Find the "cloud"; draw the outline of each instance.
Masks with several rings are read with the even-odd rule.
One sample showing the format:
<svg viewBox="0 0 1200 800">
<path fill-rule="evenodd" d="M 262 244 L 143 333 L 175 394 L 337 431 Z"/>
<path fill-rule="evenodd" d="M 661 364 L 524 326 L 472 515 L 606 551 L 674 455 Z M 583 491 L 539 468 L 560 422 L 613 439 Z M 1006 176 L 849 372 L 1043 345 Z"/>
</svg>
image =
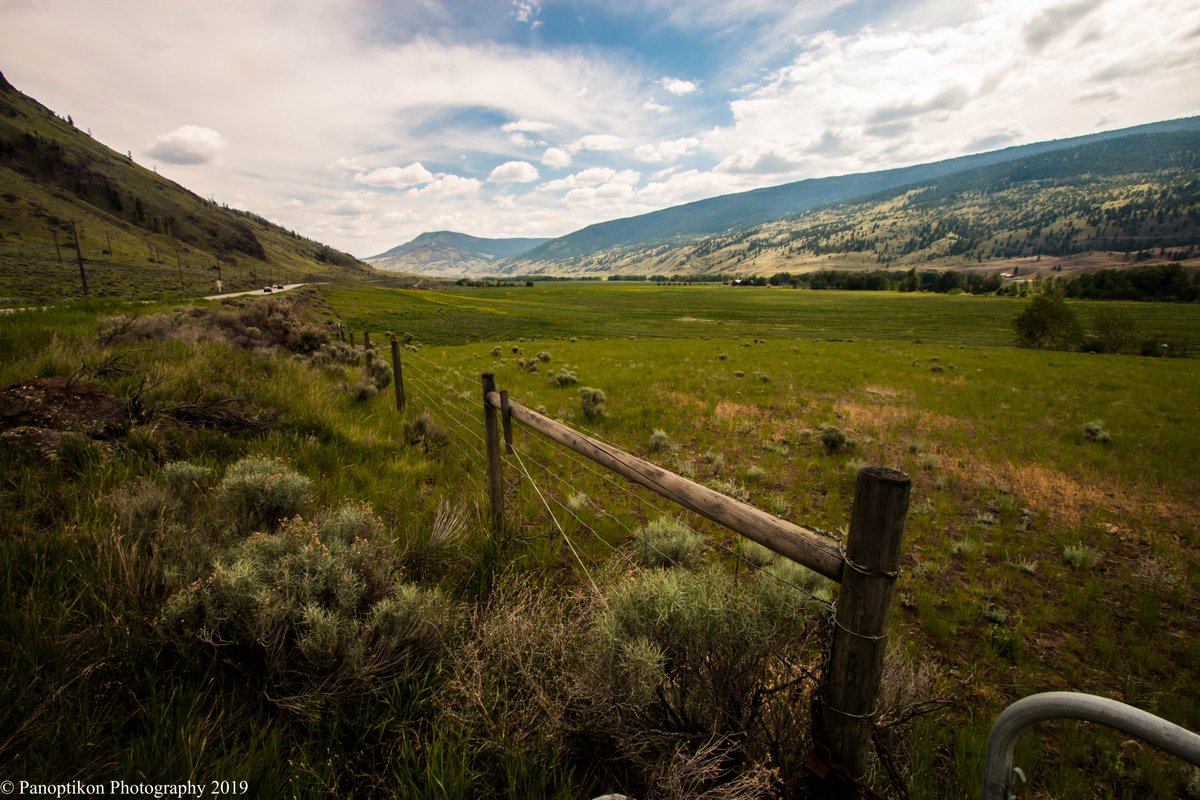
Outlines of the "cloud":
<svg viewBox="0 0 1200 800">
<path fill-rule="evenodd" d="M 443 198 L 460 197 L 477 193 L 481 185 L 479 180 L 472 178 L 465 178 L 452 174 L 439 174 L 434 180 L 422 187 L 416 187 L 409 189 L 406 195 L 410 197 L 422 197 Z"/>
<path fill-rule="evenodd" d="M 656 145 L 647 144 L 636 147 L 634 151 L 634 156 L 643 161 L 652 162 L 672 161 L 680 157 L 694 155 L 701 141 L 694 137 L 684 137 L 673 140 L 660 142 Z"/>
<path fill-rule="evenodd" d="M 427 183 L 435 179 L 435 175 L 428 170 L 420 162 L 415 162 L 405 167 L 394 166 L 375 169 L 369 172 L 355 175 L 355 182 L 378 188 L 402 188 Z"/>
<path fill-rule="evenodd" d="M 555 147 L 546 149 L 541 158 L 543 163 L 551 167 L 558 168 L 564 168 L 570 165 L 571 161 L 571 154 L 565 150 Z"/>
<path fill-rule="evenodd" d="M 526 183 L 536 180 L 539 176 L 538 170 L 530 163 L 523 161 L 510 161 L 499 165 L 492 170 L 488 178 L 489 182 L 502 183 Z"/>
<path fill-rule="evenodd" d="M 530 23 L 532 27 L 536 27 L 542 23 L 535 18 L 540 14 L 541 8 L 541 3 L 537 0 L 513 0 L 512 5 L 514 11 L 514 15 L 517 21 L 523 23 Z"/>
<path fill-rule="evenodd" d="M 699 87 L 697 83 L 693 81 L 686 80 L 668 77 L 664 77 L 657 82 L 664 89 L 670 93 L 679 96 L 690 94 L 698 91 Z"/>
<path fill-rule="evenodd" d="M 971 139 L 963 149 L 964 152 L 971 153 L 985 152 L 1007 146 L 1019 141 L 1028 134 L 1020 126 L 1009 126 L 1004 128 L 985 129 L 974 132 Z"/>
<path fill-rule="evenodd" d="M 638 183 L 641 177 L 640 173 L 634 170 L 623 170 L 619 171 L 608 167 L 595 167 L 586 169 L 563 178 L 548 182 L 537 187 L 539 191 L 553 191 L 586 187 L 595 187 L 610 183 L 632 185 Z"/>
<path fill-rule="evenodd" d="M 642 108 L 645 110 L 660 113 L 665 113 L 670 111 L 669 107 L 663 104 L 659 103 L 652 99 L 644 101 Z"/>
<path fill-rule="evenodd" d="M 786 173 L 795 169 L 798 164 L 770 151 L 760 151 L 750 148 L 740 150 L 718 163 L 714 168 L 714 172 L 729 174 L 745 174 L 766 175 Z"/>
<path fill-rule="evenodd" d="M 557 126 L 552 123 L 536 120 L 519 119 L 515 121 L 506 123 L 502 126 L 502 131 L 509 132 L 542 133 L 555 129 Z"/>
<path fill-rule="evenodd" d="M 227 143 L 219 132 L 210 128 L 188 124 L 180 127 L 155 139 L 146 151 L 150 157 L 167 163 L 179 165 L 200 165 L 217 163 Z"/>
<path fill-rule="evenodd" d="M 1107 103 L 1119 101 L 1125 95 L 1120 89 L 1115 87 L 1110 87 L 1081 93 L 1072 98 L 1070 102 L 1074 104 Z"/>
<path fill-rule="evenodd" d="M 1078 2 L 1065 4 L 1046 9 L 1026 25 L 1024 31 L 1024 41 L 1033 52 L 1039 52 L 1049 43 L 1069 31 L 1071 27 L 1101 5 L 1093 0 L 1081 0 Z"/>
<path fill-rule="evenodd" d="M 518 132 L 509 134 L 508 141 L 520 147 L 532 147 L 546 144 L 540 140 L 535 140 L 528 137 L 522 133 Z"/>
<path fill-rule="evenodd" d="M 949 86 L 924 101 L 911 101 L 906 103 L 892 104 L 878 108 L 867 117 L 867 123 L 876 125 L 907 119 L 934 111 L 949 110 L 960 110 L 965 106 L 969 98 L 968 92 L 961 86 Z"/>
<path fill-rule="evenodd" d="M 607 134 L 590 134 L 579 138 L 569 145 L 568 149 L 573 152 L 581 150 L 585 150 L 609 152 L 621 150 L 626 147 L 626 141 L 623 137 Z"/>
</svg>

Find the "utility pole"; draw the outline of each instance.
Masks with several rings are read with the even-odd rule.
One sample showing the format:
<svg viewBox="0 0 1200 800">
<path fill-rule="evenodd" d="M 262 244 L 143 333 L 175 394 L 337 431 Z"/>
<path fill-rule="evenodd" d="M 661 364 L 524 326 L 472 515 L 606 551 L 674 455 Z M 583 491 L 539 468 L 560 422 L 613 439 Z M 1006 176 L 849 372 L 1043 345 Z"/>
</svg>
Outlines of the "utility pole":
<svg viewBox="0 0 1200 800">
<path fill-rule="evenodd" d="M 178 274 L 181 292 L 181 296 L 186 294 L 184 286 L 181 257 L 179 248 L 177 244 L 176 250 L 177 256 L 177 264 Z"/>
<path fill-rule="evenodd" d="M 83 293 L 86 298 L 90 294 L 85 271 L 84 264 L 76 222 L 73 220 L 71 224 L 75 242 L 79 269 L 80 273 Z"/>
<path fill-rule="evenodd" d="M 57 233 L 54 228 L 50 228 L 56 250 L 57 257 L 59 262 L 63 263 L 61 252 L 57 238 Z"/>
<path fill-rule="evenodd" d="M 106 231 L 106 238 L 108 246 L 108 253 L 111 260 L 115 255 L 112 246 L 111 241 L 111 237 L 108 231 Z"/>
</svg>

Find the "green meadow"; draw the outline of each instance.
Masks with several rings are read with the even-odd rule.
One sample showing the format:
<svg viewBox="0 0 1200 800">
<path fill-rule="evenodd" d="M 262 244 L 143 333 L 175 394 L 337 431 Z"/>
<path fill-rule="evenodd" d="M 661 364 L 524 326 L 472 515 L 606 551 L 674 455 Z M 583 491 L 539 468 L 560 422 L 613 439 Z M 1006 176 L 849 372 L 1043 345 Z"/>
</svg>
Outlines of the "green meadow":
<svg viewBox="0 0 1200 800">
<path fill-rule="evenodd" d="M 489 529 L 479 375 L 491 371 L 513 400 L 784 518 L 843 538 L 857 469 L 875 463 L 903 470 L 914 480 L 881 709 L 885 743 L 912 798 L 978 797 L 983 744 L 994 715 L 1024 694 L 1055 689 L 1097 692 L 1200 730 L 1200 600 L 1198 363 L 1195 358 L 1154 358 L 1014 349 L 1012 321 L 1025 301 L 1014 298 L 570 283 L 423 291 L 334 284 L 304 291 L 288 310 L 284 298 L 257 298 L 231 306 L 75 306 L 0 318 L 1 382 L 74 374 L 146 409 L 118 442 L 56 441 L 54 459 L 18 446 L 3 449 L 3 712 L 0 769 L 13 778 L 248 779 L 260 796 L 587 797 L 620 790 L 638 797 L 770 797 L 803 791 L 808 672 L 818 664 L 831 587 L 517 426 L 514 455 L 504 457 L 506 528 L 498 537 Z M 1085 724 L 1053 723 L 1027 733 L 1016 753 L 1035 797 L 1188 797 L 1200 780 L 1178 761 Z M 407 407 L 397 412 L 391 384 L 366 386 L 371 367 L 330 339 L 335 321 L 379 344 L 400 336 Z M 1142 334 L 1197 340 L 1200 306 L 1119 303 Z M 873 765 L 870 783 L 895 797 L 885 768 Z M 580 403 L 584 386 L 604 393 L 600 409 Z M 1085 328 L 1101 305 L 1072 303 Z"/>
</svg>

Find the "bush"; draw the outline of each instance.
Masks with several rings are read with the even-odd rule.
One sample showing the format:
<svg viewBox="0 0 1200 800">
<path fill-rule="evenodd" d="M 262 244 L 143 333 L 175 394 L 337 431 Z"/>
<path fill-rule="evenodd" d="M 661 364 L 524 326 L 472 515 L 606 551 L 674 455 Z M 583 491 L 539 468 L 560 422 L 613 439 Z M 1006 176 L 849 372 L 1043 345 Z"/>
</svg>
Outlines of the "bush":
<svg viewBox="0 0 1200 800">
<path fill-rule="evenodd" d="M 542 362 L 547 363 L 551 360 L 551 356 L 548 352 L 542 351 L 537 354 L 537 359 Z"/>
<path fill-rule="evenodd" d="M 806 751 L 807 710 L 789 694 L 764 691 L 768 685 L 780 686 L 803 675 L 803 665 L 817 660 L 819 626 L 813 625 L 807 605 L 799 602 L 794 589 L 764 576 L 736 582 L 720 568 L 697 571 L 651 570 L 620 581 L 606 592 L 607 602 L 596 619 L 597 674 L 593 681 L 596 696 L 622 698 L 605 706 L 607 729 L 638 746 L 639 757 L 660 763 L 678 741 L 667 737 L 646 735 L 651 731 L 692 731 L 733 739 L 740 745 L 730 750 L 726 767 L 731 773 L 768 760 L 766 754 L 773 754 L 785 784 L 800 780 Z"/>
<path fill-rule="evenodd" d="M 559 387 L 565 387 L 574 386 L 577 381 L 577 375 L 564 366 L 552 377 L 552 382 Z"/>
<path fill-rule="evenodd" d="M 379 390 L 375 383 L 366 377 L 351 389 L 351 396 L 357 401 L 365 401 L 377 396 Z"/>
<path fill-rule="evenodd" d="M 445 446 L 449 443 L 449 434 L 431 417 L 427 411 L 422 411 L 420 415 L 414 419 L 404 422 L 404 433 L 406 441 L 411 445 L 422 445 L 426 453 Z"/>
<path fill-rule="evenodd" d="M 283 519 L 297 514 L 307 498 L 310 481 L 280 461 L 258 457 L 249 457 L 235 463 L 229 467 L 217 487 L 218 503 L 241 528 L 252 530 L 261 528 L 272 529 Z"/>
<path fill-rule="evenodd" d="M 1063 559 L 1073 570 L 1080 571 L 1090 570 L 1100 561 L 1102 554 L 1096 549 L 1078 543 L 1078 544 L 1065 546 L 1063 550 Z"/>
<path fill-rule="evenodd" d="M 606 397 L 603 391 L 589 387 L 580 387 L 579 392 L 582 413 L 589 420 L 599 420 L 606 418 Z"/>
<path fill-rule="evenodd" d="M 1133 319 L 1125 310 L 1098 303 L 1091 324 L 1091 335 L 1083 346 L 1085 350 L 1113 354 L 1137 352 L 1140 340 L 1136 324 Z"/>
<path fill-rule="evenodd" d="M 179 461 L 166 464 L 161 471 L 167 490 L 173 497 L 186 504 L 191 502 L 210 488 L 213 482 L 214 472 L 211 468 L 193 464 L 186 461 Z"/>
<path fill-rule="evenodd" d="M 1111 443 L 1111 436 L 1104 428 L 1104 423 L 1100 420 L 1093 420 L 1086 423 L 1084 427 L 1084 435 L 1088 440 L 1097 442 L 1103 444 L 1107 444 Z"/>
<path fill-rule="evenodd" d="M 308 716 L 334 712 L 351 699 L 386 689 L 443 650 L 456 625 L 457 608 L 438 592 L 399 582 L 397 562 L 386 544 L 360 535 L 377 533 L 377 527 L 366 507 L 346 507 L 318 524 L 295 517 L 274 534 L 257 533 L 220 553 L 208 575 L 169 596 L 155 625 L 165 638 L 187 652 L 200 642 L 263 674 L 270 697 L 279 705 Z"/>
<path fill-rule="evenodd" d="M 1019 347 L 1069 350 L 1079 344 L 1083 337 L 1082 328 L 1076 316 L 1059 293 L 1044 291 L 1030 299 L 1025 308 L 1013 322 L 1016 333 L 1016 342 Z"/>
<path fill-rule="evenodd" d="M 500 357 L 502 353 L 502 348 L 499 346 L 497 346 L 492 349 L 491 354 L 494 357 Z"/>
<path fill-rule="evenodd" d="M 366 352 L 366 377 L 379 389 L 387 388 L 392 382 L 394 375 L 392 366 L 373 349 Z"/>
<path fill-rule="evenodd" d="M 669 435 L 662 428 L 655 428 L 652 433 L 649 439 L 649 450 L 652 452 L 668 451 L 673 448 L 674 444 Z"/>
<path fill-rule="evenodd" d="M 689 568 L 695 566 L 703 552 L 704 543 L 702 538 L 686 526 L 676 520 L 669 518 L 660 518 L 646 524 L 635 533 L 638 562 L 647 567 L 678 567 Z"/>
<path fill-rule="evenodd" d="M 836 453 L 842 450 L 846 446 L 847 442 L 846 436 L 839 428 L 832 426 L 828 426 L 821 429 L 821 442 L 829 453 Z"/>
</svg>

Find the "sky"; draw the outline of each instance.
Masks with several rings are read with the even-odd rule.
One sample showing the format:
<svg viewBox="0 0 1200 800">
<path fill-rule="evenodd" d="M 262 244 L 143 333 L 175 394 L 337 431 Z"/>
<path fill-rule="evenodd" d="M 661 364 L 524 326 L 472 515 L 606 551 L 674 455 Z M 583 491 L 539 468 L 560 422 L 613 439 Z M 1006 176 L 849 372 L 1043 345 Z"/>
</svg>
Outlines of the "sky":
<svg viewBox="0 0 1200 800">
<path fill-rule="evenodd" d="M 0 70 L 16 86 L 108 145 L 206 197 L 243 208 L 362 258 L 380 253 L 425 231 L 454 230 L 482 237 L 557 236 L 600 222 L 723 194 L 805 179 L 910 165 L 1021 144 L 1200 114 L 1200 5 L 1193 0 L 698 0 L 613 0 L 602 2 L 539 0 L 107 0 L 0 0 Z"/>
</svg>

